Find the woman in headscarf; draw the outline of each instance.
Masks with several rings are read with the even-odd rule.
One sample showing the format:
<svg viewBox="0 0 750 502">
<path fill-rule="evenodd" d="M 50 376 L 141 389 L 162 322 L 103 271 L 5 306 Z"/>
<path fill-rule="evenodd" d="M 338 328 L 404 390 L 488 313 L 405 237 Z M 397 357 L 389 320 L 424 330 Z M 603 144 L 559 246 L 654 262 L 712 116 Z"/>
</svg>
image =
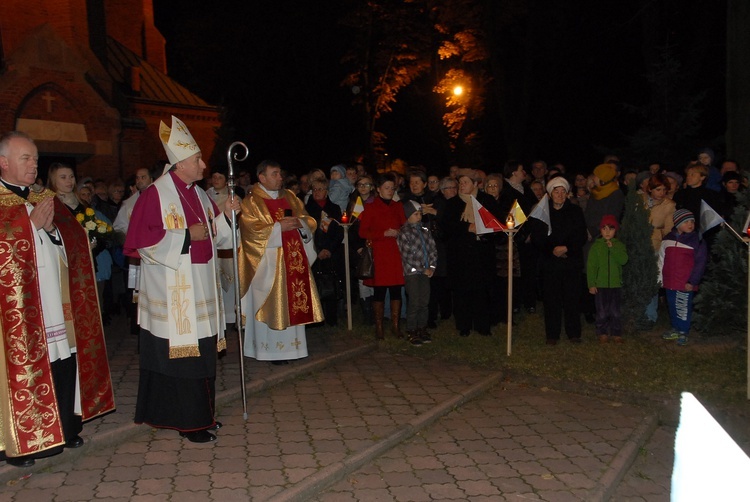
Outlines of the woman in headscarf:
<svg viewBox="0 0 750 502">
<path fill-rule="evenodd" d="M 536 218 L 532 218 L 532 242 L 540 249 L 540 266 L 543 285 L 543 298 L 546 339 L 546 344 L 555 345 L 559 341 L 564 317 L 565 332 L 572 343 L 581 342 L 580 299 L 582 291 L 580 284 L 581 274 L 584 265 L 583 254 L 583 247 L 587 240 L 587 230 L 582 210 L 568 200 L 570 185 L 561 175 L 548 181 L 546 190 L 550 198 L 548 202 L 549 227 Z"/>
<path fill-rule="evenodd" d="M 496 213 L 496 201 L 491 195 L 478 191 L 478 178 L 474 170 L 462 169 L 457 174 L 459 194 L 447 201 L 442 221 L 447 243 L 448 273 L 448 282 L 453 292 L 454 316 L 457 330 L 462 337 L 469 336 L 472 329 L 484 336 L 491 336 L 489 309 L 490 287 L 492 277 L 495 271 L 494 241 L 495 235 L 478 235 L 471 198 L 475 197 L 489 212 Z"/>
</svg>

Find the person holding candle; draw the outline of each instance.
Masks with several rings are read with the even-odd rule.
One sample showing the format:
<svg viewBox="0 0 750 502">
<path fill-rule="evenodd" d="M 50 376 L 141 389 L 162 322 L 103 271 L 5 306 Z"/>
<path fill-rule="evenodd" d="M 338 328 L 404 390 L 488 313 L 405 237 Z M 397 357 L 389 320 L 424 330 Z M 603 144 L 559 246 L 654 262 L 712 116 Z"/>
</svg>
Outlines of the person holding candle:
<svg viewBox="0 0 750 502">
<path fill-rule="evenodd" d="M 312 266 L 327 325 L 336 326 L 338 318 L 338 302 L 342 286 L 338 285 L 345 279 L 345 262 L 343 241 L 344 231 L 339 222 L 343 220 L 343 215 L 338 205 L 334 204 L 328 196 L 328 183 L 323 180 L 313 180 L 312 185 L 312 196 L 305 206 L 307 213 L 314 218 L 317 224 L 317 228 L 314 233 L 314 242 L 318 260 Z"/>
</svg>

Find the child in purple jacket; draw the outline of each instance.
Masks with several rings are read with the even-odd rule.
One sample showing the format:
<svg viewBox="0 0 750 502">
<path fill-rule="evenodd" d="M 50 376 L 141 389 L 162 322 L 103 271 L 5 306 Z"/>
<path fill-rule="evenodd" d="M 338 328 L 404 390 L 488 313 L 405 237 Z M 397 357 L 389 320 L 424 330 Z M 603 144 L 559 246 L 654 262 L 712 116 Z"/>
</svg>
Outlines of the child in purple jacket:
<svg viewBox="0 0 750 502">
<path fill-rule="evenodd" d="M 666 297 L 670 315 L 671 329 L 661 336 L 666 340 L 677 340 L 678 345 L 683 346 L 687 344 L 693 306 L 693 298 L 701 280 L 707 263 L 707 250 L 705 242 L 701 240 L 695 229 L 695 216 L 691 211 L 684 209 L 678 209 L 673 216 L 674 228 L 662 241 L 659 256 L 659 267 L 662 284 L 666 291 Z"/>
</svg>

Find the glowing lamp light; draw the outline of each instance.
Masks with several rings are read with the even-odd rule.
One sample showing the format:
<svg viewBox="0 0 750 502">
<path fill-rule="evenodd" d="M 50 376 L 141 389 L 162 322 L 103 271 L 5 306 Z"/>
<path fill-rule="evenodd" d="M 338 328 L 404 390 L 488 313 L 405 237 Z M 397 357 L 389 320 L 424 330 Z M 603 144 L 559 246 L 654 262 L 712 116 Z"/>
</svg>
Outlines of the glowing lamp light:
<svg viewBox="0 0 750 502">
<path fill-rule="evenodd" d="M 341 221 L 343 223 L 347 223 L 348 221 L 348 215 L 345 211 L 343 214 L 342 212 Z"/>
<path fill-rule="evenodd" d="M 464 90 L 462 86 L 458 85 L 454 87 L 453 92 L 455 96 L 460 96 L 463 94 Z"/>
</svg>

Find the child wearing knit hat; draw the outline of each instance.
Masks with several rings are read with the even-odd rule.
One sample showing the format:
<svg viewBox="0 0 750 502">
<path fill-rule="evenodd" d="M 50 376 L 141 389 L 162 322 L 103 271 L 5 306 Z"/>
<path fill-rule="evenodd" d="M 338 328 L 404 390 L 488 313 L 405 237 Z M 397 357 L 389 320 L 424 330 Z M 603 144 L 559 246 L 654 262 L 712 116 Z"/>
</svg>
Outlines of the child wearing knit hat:
<svg viewBox="0 0 750 502">
<path fill-rule="evenodd" d="M 697 290 L 705 270 L 707 259 L 707 250 L 706 245 L 695 230 L 695 216 L 690 210 L 680 209 L 673 214 L 674 228 L 662 241 L 658 259 L 661 282 L 666 291 L 666 297 L 670 315 L 671 329 L 662 335 L 663 340 L 677 340 L 678 345 L 683 346 L 688 343 L 688 334 L 690 329 L 694 295 Z"/>
<path fill-rule="evenodd" d="M 628 255 L 624 243 L 615 237 L 620 227 L 614 215 L 603 215 L 599 226 L 601 237 L 594 242 L 589 252 L 587 264 L 587 279 L 590 293 L 595 295 L 596 313 L 595 327 L 601 343 L 606 343 L 611 335 L 615 343 L 622 343 L 621 300 L 622 276 L 622 267 L 628 262 Z"/>
<path fill-rule="evenodd" d="M 431 336 L 427 329 L 430 294 L 430 279 L 433 275 L 437 264 L 437 250 L 435 241 L 429 229 L 422 226 L 422 209 L 420 204 L 412 200 L 408 200 L 403 203 L 405 215 L 407 220 L 401 228 L 397 238 L 398 247 L 401 254 L 407 299 L 407 340 L 414 345 L 431 342 Z"/>
</svg>

